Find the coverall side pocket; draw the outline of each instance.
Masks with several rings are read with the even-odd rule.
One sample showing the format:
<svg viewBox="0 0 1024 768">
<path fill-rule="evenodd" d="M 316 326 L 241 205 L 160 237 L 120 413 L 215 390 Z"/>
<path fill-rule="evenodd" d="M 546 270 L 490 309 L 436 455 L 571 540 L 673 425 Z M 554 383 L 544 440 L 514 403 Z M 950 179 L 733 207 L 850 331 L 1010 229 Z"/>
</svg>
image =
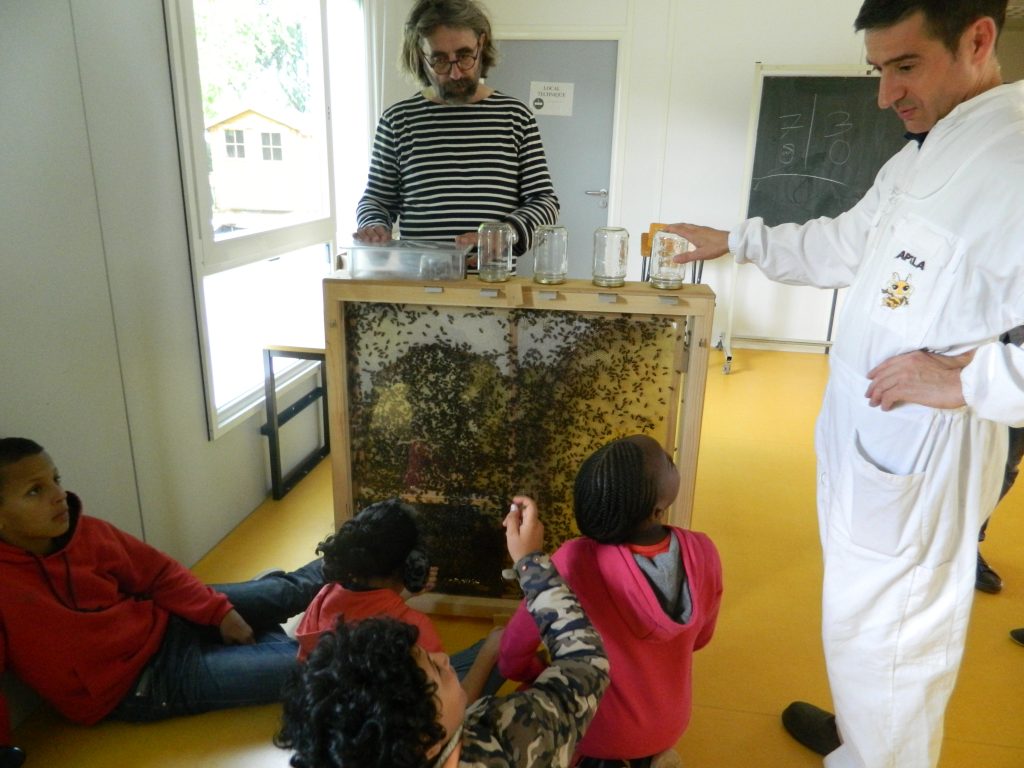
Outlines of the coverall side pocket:
<svg viewBox="0 0 1024 768">
<path fill-rule="evenodd" d="M 855 436 L 852 454 L 852 487 L 853 495 L 851 508 L 850 535 L 854 544 L 888 556 L 915 556 L 921 545 L 918 505 L 924 478 L 924 473 L 896 475 L 879 468 L 865 453 L 858 436 Z"/>
<path fill-rule="evenodd" d="M 948 661 L 954 632 L 950 614 L 951 600 L 949 593 L 953 563 L 947 562 L 934 568 L 919 565 L 913 568 L 910 590 L 897 641 L 897 664 L 903 667 L 929 665 L 946 665 Z"/>
</svg>

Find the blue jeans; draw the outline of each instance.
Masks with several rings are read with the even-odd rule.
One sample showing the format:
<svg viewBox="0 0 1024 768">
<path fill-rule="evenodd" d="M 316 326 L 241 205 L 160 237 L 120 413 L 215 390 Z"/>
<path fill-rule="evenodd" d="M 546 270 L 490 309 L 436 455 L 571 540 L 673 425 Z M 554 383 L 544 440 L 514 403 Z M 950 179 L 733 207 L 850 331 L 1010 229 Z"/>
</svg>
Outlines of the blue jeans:
<svg viewBox="0 0 1024 768">
<path fill-rule="evenodd" d="M 1008 452 L 1004 473 L 1004 479 L 999 498 L 1001 500 L 1013 486 L 1018 476 L 1021 462 L 1024 457 L 1024 428 L 1009 427 Z M 989 518 L 982 524 L 979 534 L 979 541 L 985 540 Z"/>
<path fill-rule="evenodd" d="M 469 647 L 450 655 L 450 662 L 459 680 L 463 680 L 476 659 L 485 639 L 481 639 Z M 498 668 L 496 663 L 485 684 L 481 695 L 495 695 L 505 681 Z"/>
<path fill-rule="evenodd" d="M 283 683 L 296 662 L 297 644 L 284 633 L 280 624 L 304 610 L 323 585 L 322 562 L 316 560 L 291 573 L 276 572 L 256 580 L 237 584 L 215 585 L 214 589 L 224 594 L 254 631 L 257 643 L 250 645 L 224 645 L 216 627 L 198 625 L 173 615 L 159 650 L 142 670 L 132 690 L 108 716 L 114 719 L 132 721 L 149 721 L 225 708 L 279 702 Z"/>
</svg>

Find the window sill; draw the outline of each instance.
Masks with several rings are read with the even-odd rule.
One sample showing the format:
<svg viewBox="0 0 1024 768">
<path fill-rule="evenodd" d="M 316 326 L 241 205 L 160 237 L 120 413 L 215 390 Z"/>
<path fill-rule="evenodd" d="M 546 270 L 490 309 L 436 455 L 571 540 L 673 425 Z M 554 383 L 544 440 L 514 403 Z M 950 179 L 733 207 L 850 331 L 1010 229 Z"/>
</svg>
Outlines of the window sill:
<svg viewBox="0 0 1024 768">
<path fill-rule="evenodd" d="M 266 412 L 264 390 L 262 386 L 252 390 L 244 396 L 217 410 L 217 421 L 213 429 L 213 440 L 221 437 L 258 414 L 261 419 L 265 419 Z M 278 398 L 282 408 L 290 401 L 288 395 L 306 381 L 317 376 L 319 363 L 315 361 L 302 361 L 287 371 L 276 376 Z"/>
</svg>

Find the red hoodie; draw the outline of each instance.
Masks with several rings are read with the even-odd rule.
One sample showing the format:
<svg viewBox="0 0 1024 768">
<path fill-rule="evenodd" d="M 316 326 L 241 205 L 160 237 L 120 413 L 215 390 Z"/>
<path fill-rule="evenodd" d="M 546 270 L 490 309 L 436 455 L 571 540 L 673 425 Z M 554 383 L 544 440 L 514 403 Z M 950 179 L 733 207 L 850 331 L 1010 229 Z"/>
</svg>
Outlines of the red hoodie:
<svg viewBox="0 0 1024 768">
<path fill-rule="evenodd" d="M 353 622 L 370 617 L 389 616 L 419 628 L 418 645 L 428 652 L 439 652 L 443 650 L 440 636 L 428 616 L 408 606 L 399 594 L 390 589 L 381 588 L 362 591 L 349 590 L 337 583 L 329 583 L 323 587 L 307 608 L 296 630 L 296 639 L 299 644 L 298 659 L 304 662 L 316 646 L 321 635 L 334 629 L 339 620 Z"/>
<path fill-rule="evenodd" d="M 596 758 L 619 759 L 646 757 L 673 747 L 689 723 L 692 702 L 691 673 L 693 651 L 701 648 L 712 638 L 722 594 L 722 572 L 718 552 L 706 534 L 670 527 L 677 538 L 692 600 L 692 613 L 687 624 L 677 624 L 663 610 L 651 586 L 627 545 L 605 545 L 584 537 L 566 541 L 551 558 L 558 571 L 576 594 L 588 617 L 602 637 L 611 667 L 611 684 L 605 692 L 596 715 L 577 747 L 577 754 Z M 499 668 L 504 677 L 531 682 L 544 667 L 535 654 L 540 640 L 537 625 L 521 603 L 505 630 L 500 647 Z"/>
<path fill-rule="evenodd" d="M 142 668 L 161 646 L 170 613 L 201 625 L 217 625 L 232 608 L 226 597 L 201 584 L 188 570 L 164 554 L 107 523 L 83 514 L 81 500 L 69 492 L 70 531 L 58 539 L 58 550 L 42 557 L 0 541 L 0 672 L 11 670 L 69 720 L 91 725 L 109 714 L 130 690 Z M 0 744 L 11 744 L 8 704 L 0 695 Z"/>
</svg>

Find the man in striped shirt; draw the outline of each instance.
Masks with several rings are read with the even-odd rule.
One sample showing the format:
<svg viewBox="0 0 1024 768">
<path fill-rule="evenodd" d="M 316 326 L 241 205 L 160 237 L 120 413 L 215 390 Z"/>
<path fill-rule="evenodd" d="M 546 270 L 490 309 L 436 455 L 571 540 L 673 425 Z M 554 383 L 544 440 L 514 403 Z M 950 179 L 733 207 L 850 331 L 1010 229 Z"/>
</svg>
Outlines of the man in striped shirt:
<svg viewBox="0 0 1024 768">
<path fill-rule="evenodd" d="M 480 82 L 497 58 L 487 17 L 473 0 L 417 0 L 406 23 L 402 59 L 403 67 L 424 85 L 422 92 L 393 105 L 383 113 L 377 128 L 366 191 L 358 205 L 356 239 L 377 244 L 390 240 L 394 222 L 398 219 L 401 238 L 452 241 L 461 248 L 475 245 L 478 225 L 489 220 L 510 223 L 517 235 L 514 257 L 529 250 L 536 226 L 555 223 L 559 209 L 535 118 L 523 103 Z"/>
</svg>

